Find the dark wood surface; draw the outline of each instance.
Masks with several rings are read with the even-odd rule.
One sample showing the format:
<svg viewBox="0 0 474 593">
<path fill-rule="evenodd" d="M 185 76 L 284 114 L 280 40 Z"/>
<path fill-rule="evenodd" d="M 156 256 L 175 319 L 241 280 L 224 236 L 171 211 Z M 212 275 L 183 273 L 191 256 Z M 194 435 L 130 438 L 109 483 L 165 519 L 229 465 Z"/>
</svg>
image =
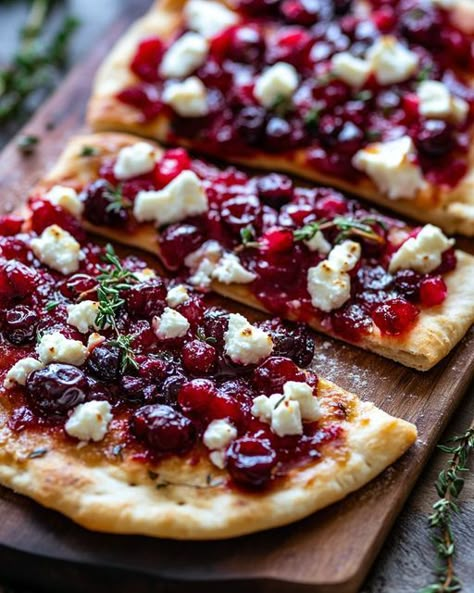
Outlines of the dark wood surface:
<svg viewBox="0 0 474 593">
<path fill-rule="evenodd" d="M 354 591 L 358 589 L 384 539 L 396 520 L 396 527 L 362 590 L 366 593 L 415 591 L 429 580 L 433 557 L 426 526 L 426 516 L 435 497 L 432 483 L 443 457 L 438 455 L 421 478 L 405 512 L 397 519 L 397 515 L 469 382 L 474 360 L 474 335 L 472 331 L 455 352 L 429 373 L 421 374 L 325 338 L 318 338 L 314 365 L 319 372 L 376 403 L 386 410 L 416 422 L 420 431 L 420 440 L 409 454 L 377 480 L 345 501 L 293 526 L 229 542 L 189 544 L 93 534 L 76 527 L 66 519 L 4 489 L 0 490 L 0 574 L 6 582 L 12 580 L 47 591 L 140 591 L 209 590 L 209 582 L 217 583 L 213 589 L 226 589 L 259 591 L 280 590 Z M 88 14 L 99 13 L 98 22 L 112 21 L 121 7 L 124 13 L 105 37 L 98 26 L 83 30 L 82 47 L 94 46 L 93 57 L 82 62 L 63 83 L 59 91 L 27 126 L 27 132 L 41 135 L 41 148 L 31 157 L 21 157 L 12 143 L 0 158 L 0 199 L 6 209 L 18 206 L 28 189 L 54 161 L 68 137 L 82 126 L 85 102 L 93 72 L 112 41 L 132 18 L 142 11 L 147 1 L 101 4 L 83 0 L 74 3 L 88 24 Z M 467 503 L 456 525 L 459 535 L 459 565 L 466 591 L 474 590 L 474 558 L 472 542 L 474 527 L 474 505 Z M 451 430 L 465 428 L 473 416 L 472 397 L 467 397 Z M 474 489 L 472 479 L 466 487 L 466 501 Z M 192 586 L 178 585 L 183 579 L 193 582 Z"/>
</svg>

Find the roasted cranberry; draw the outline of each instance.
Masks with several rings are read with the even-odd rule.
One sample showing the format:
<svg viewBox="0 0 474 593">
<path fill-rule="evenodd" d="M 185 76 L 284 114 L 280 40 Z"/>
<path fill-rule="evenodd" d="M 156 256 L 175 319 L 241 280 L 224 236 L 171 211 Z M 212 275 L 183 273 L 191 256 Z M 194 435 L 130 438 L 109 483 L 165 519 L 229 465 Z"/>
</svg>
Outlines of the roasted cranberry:
<svg viewBox="0 0 474 593">
<path fill-rule="evenodd" d="M 187 152 L 187 151 L 181 148 L 171 149 L 166 151 L 161 159 L 158 163 L 155 170 L 155 180 L 158 187 L 164 187 L 180 174 L 182 171 L 190 169 L 191 165 L 191 161 Z"/>
<path fill-rule="evenodd" d="M 242 229 L 250 225 L 258 230 L 261 226 L 262 212 L 261 204 L 256 196 L 249 196 L 241 195 L 227 200 L 222 204 L 221 215 L 227 225 L 234 233 L 239 234 Z"/>
<path fill-rule="evenodd" d="M 270 253 L 278 253 L 288 251 L 293 247 L 293 234 L 291 230 L 275 228 L 266 232 L 261 239 L 261 244 L 263 249 Z"/>
<path fill-rule="evenodd" d="M 21 230 L 22 226 L 25 220 L 19 216 L 11 215 L 4 215 L 0 217 L 0 235 L 5 236 L 10 236 L 18 234 Z"/>
<path fill-rule="evenodd" d="M 339 131 L 337 137 L 337 146 L 339 150 L 350 155 L 352 155 L 362 147 L 362 143 L 364 140 L 364 134 L 360 128 L 351 122 L 345 122 Z"/>
<path fill-rule="evenodd" d="M 297 68 L 303 68 L 309 64 L 308 56 L 315 39 L 311 33 L 302 27 L 295 26 L 281 27 L 277 32 L 271 43 L 267 48 L 267 63 L 272 64 L 281 61 L 290 63 Z"/>
<path fill-rule="evenodd" d="M 123 375 L 120 379 L 120 393 L 127 401 L 143 403 L 154 403 L 158 398 L 158 389 L 157 385 L 144 378 L 131 375 Z"/>
<path fill-rule="evenodd" d="M 8 340 L 17 345 L 25 344 L 32 341 L 35 335 L 38 321 L 38 316 L 36 312 L 27 306 L 19 305 L 6 311 L 3 326 L 3 330 Z"/>
<path fill-rule="evenodd" d="M 418 307 L 401 298 L 396 298 L 379 305 L 372 311 L 372 318 L 383 334 L 394 335 L 398 335 L 412 327 L 419 313 Z"/>
<path fill-rule="evenodd" d="M 18 261 L 12 260 L 0 266 L 0 296 L 9 299 L 17 297 L 24 297 L 32 293 L 36 290 L 38 281 L 37 275 L 32 269 Z"/>
<path fill-rule="evenodd" d="M 275 173 L 271 173 L 257 179 L 257 190 L 260 200 L 273 207 L 278 208 L 292 199 L 294 188 L 292 180 L 288 176 Z"/>
<path fill-rule="evenodd" d="M 189 322 L 192 328 L 201 322 L 205 311 L 205 306 L 202 300 L 199 296 L 193 294 L 186 302 L 182 304 L 177 307 L 178 312 L 184 316 Z"/>
<path fill-rule="evenodd" d="M 215 348 L 210 344 L 198 339 L 189 342 L 184 345 L 182 351 L 183 365 L 188 372 L 195 375 L 204 375 L 209 373 L 214 366 L 217 358 L 217 353 Z"/>
<path fill-rule="evenodd" d="M 315 205 L 315 210 L 318 218 L 326 218 L 330 219 L 336 217 L 334 216 L 345 214 L 348 210 L 348 202 L 342 195 L 332 191 L 332 194 L 318 199 Z"/>
<path fill-rule="evenodd" d="M 440 276 L 426 277 L 421 281 L 420 288 L 420 300 L 423 305 L 429 307 L 436 306 L 442 303 L 445 299 L 447 295 L 447 287 L 442 277 Z"/>
<path fill-rule="evenodd" d="M 439 274 L 444 274 L 454 270 L 457 264 L 457 258 L 454 246 L 453 247 L 443 252 L 442 257 L 442 262 L 438 268 L 433 272 Z"/>
<path fill-rule="evenodd" d="M 277 455 L 270 442 L 266 439 L 260 439 L 249 437 L 243 437 L 234 441 L 229 448 L 227 452 L 227 468 L 231 476 L 236 482 L 245 486 L 256 487 L 262 487 L 272 478 L 272 471 L 276 464 L 277 460 Z"/>
<path fill-rule="evenodd" d="M 436 157 L 447 153 L 452 150 L 454 141 L 453 134 L 453 129 L 451 125 L 441 120 L 426 120 L 417 135 L 416 139 L 416 143 L 419 149 L 427 155 Z"/>
<path fill-rule="evenodd" d="M 186 381 L 186 378 L 180 373 L 178 372 L 165 379 L 161 386 L 160 393 L 162 398 L 168 403 L 172 404 L 177 401 L 178 394 L 181 388 Z"/>
<path fill-rule="evenodd" d="M 0 237 L 0 252 L 3 257 L 8 260 L 16 260 L 24 264 L 30 263 L 34 257 L 29 245 L 17 236 L 15 237 Z"/>
<path fill-rule="evenodd" d="M 72 408 L 83 402 L 87 399 L 88 391 L 88 384 L 87 379 L 83 371 L 76 367 L 71 365 L 54 363 L 44 368 L 34 372 L 28 377 L 26 385 L 27 392 L 31 405 L 46 415 L 64 415 Z"/>
<path fill-rule="evenodd" d="M 121 359 L 122 357 L 120 349 L 110 344 L 104 343 L 96 346 L 89 355 L 87 362 L 87 370 L 100 380 L 107 382 L 113 382 L 118 378 L 121 364 Z"/>
<path fill-rule="evenodd" d="M 249 106 L 243 108 L 236 116 L 234 124 L 236 130 L 238 134 L 245 142 L 251 146 L 258 144 L 260 142 L 263 135 L 266 121 L 266 112 L 263 108 L 255 106 Z"/>
<path fill-rule="evenodd" d="M 170 368 L 170 364 L 166 359 L 154 357 L 153 356 L 147 357 L 141 357 L 136 357 L 139 365 L 138 371 L 140 376 L 151 381 L 162 381 L 168 374 Z"/>
<path fill-rule="evenodd" d="M 422 8 L 417 6 L 411 10 L 402 12 L 400 16 L 400 20 L 402 31 L 409 40 L 420 45 L 433 46 L 439 38 L 439 23 L 434 10 L 427 6 Z"/>
<path fill-rule="evenodd" d="M 281 5 L 280 9 L 287 22 L 305 26 L 309 26 L 315 23 L 318 19 L 321 3 L 317 0 L 284 0 Z"/>
<path fill-rule="evenodd" d="M 207 310 L 204 314 L 202 322 L 203 333 L 206 338 L 212 338 L 218 346 L 222 346 L 224 341 L 224 335 L 228 327 L 228 315 L 224 312 L 216 308 L 212 308 Z"/>
<path fill-rule="evenodd" d="M 305 373 L 297 367 L 297 366 L 291 359 L 278 356 L 272 356 L 266 360 L 263 364 L 256 368 L 253 374 L 253 382 L 257 390 L 263 393 L 270 395 L 274 393 L 282 393 L 283 385 L 288 381 L 305 381 Z"/>
<path fill-rule="evenodd" d="M 196 438 L 196 433 L 193 423 L 181 413 L 167 405 L 157 404 L 140 407 L 131 418 L 131 429 L 137 438 L 157 452 L 167 452 L 180 453 L 192 447 Z"/>
<path fill-rule="evenodd" d="M 234 396 L 227 393 L 218 393 L 218 395 L 213 399 L 212 404 L 208 411 L 207 416 L 210 420 L 214 419 L 229 418 L 235 424 L 239 426 L 243 419 L 243 411 L 239 402 Z"/>
<path fill-rule="evenodd" d="M 123 296 L 127 304 L 127 308 L 130 314 L 137 317 L 144 317 L 148 318 L 153 315 L 161 314 L 165 306 L 165 301 L 167 290 L 162 279 L 158 277 L 154 277 L 146 282 L 141 282 L 133 286 L 129 289 L 123 292 Z"/>
<path fill-rule="evenodd" d="M 117 94 L 118 100 L 139 110 L 145 121 L 151 120 L 158 116 L 163 109 L 164 105 L 160 100 L 160 95 L 158 89 L 153 85 L 139 84 L 128 88 L 127 88 Z"/>
<path fill-rule="evenodd" d="M 306 367 L 311 363 L 314 353 L 314 340 L 310 332 L 306 326 L 302 324 L 291 325 L 283 322 L 277 319 L 273 319 L 263 322 L 260 326 L 271 335 L 274 345 L 272 352 L 273 356 L 290 358 L 293 361 L 300 367 Z"/>
<path fill-rule="evenodd" d="M 290 123 L 286 120 L 280 117 L 274 116 L 268 120 L 265 130 L 265 145 L 266 149 L 272 152 L 278 152 L 291 149 L 291 132 L 292 132 Z"/>
<path fill-rule="evenodd" d="M 372 320 L 364 308 L 358 304 L 354 303 L 350 303 L 345 305 L 341 308 L 333 312 L 331 316 L 331 321 L 334 332 L 345 339 L 354 342 L 360 340 L 365 334 L 369 333 L 373 325 Z"/>
<path fill-rule="evenodd" d="M 158 80 L 158 69 L 163 53 L 163 42 L 157 37 L 151 37 L 143 40 L 139 43 L 136 53 L 130 65 L 132 72 L 142 79 L 148 82 L 154 82 Z"/>
<path fill-rule="evenodd" d="M 82 195 L 84 203 L 84 217 L 90 222 L 97 225 L 125 226 L 129 219 L 129 212 L 123 199 L 121 203 L 117 196 L 117 192 L 111 184 L 103 179 L 100 179 L 86 187 Z"/>
<path fill-rule="evenodd" d="M 203 243 L 204 239 L 202 232 L 198 227 L 190 224 L 176 224 L 168 227 L 161 232 L 159 242 L 160 252 L 168 269 L 175 270 L 182 266 L 184 261 L 185 257 L 198 248 Z"/>
<path fill-rule="evenodd" d="M 186 412 L 201 412 L 207 410 L 217 395 L 217 391 L 213 382 L 213 381 L 206 379 L 194 379 L 183 384 L 179 390 L 178 395 L 178 402 L 183 410 Z"/>
<path fill-rule="evenodd" d="M 80 295 L 87 292 L 90 298 L 92 295 L 92 291 L 97 285 L 97 279 L 87 274 L 78 273 L 71 276 L 60 285 L 60 290 L 63 295 L 70 298 L 75 299 Z"/>
<path fill-rule="evenodd" d="M 55 205 L 48 201 L 35 201 L 30 204 L 31 212 L 31 224 L 32 228 L 36 233 L 40 234 L 49 226 L 56 224 L 71 234 L 80 241 L 85 240 L 85 235 L 77 219 L 67 211 L 60 207 Z"/>
<path fill-rule="evenodd" d="M 412 270 L 406 269 L 404 270 L 399 270 L 395 275 L 393 281 L 393 286 L 400 295 L 410 301 L 417 301 L 419 297 L 420 280 L 421 278 L 420 274 Z"/>
<path fill-rule="evenodd" d="M 234 61 L 254 65 L 260 62 L 265 51 L 265 43 L 260 28 L 255 24 L 250 24 L 237 27 L 231 31 L 230 40 L 227 50 L 227 57 Z"/>
</svg>

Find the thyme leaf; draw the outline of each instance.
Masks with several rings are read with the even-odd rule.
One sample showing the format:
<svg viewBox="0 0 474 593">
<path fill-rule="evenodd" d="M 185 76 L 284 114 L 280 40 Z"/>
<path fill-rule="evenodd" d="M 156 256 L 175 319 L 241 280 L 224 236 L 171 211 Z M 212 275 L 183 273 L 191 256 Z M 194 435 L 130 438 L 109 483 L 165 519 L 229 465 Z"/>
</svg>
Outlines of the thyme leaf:
<svg viewBox="0 0 474 593">
<path fill-rule="evenodd" d="M 241 242 L 240 248 L 249 248 L 254 247 L 258 248 L 259 244 L 256 237 L 256 231 L 252 225 L 248 225 L 240 230 Z"/>
<path fill-rule="evenodd" d="M 131 208 L 132 202 L 127 198 L 123 195 L 122 186 L 121 184 L 115 187 L 109 184 L 105 190 L 103 196 L 108 203 L 106 207 L 106 212 L 118 212 L 123 209 Z"/>
<path fill-rule="evenodd" d="M 131 368 L 138 369 L 139 366 L 135 358 L 135 354 L 131 345 L 133 338 L 131 335 L 119 334 L 116 339 L 110 341 L 110 344 L 119 348 L 121 352 L 121 372 L 123 373 L 127 372 Z"/>
<path fill-rule="evenodd" d="M 97 148 L 92 146 L 84 145 L 81 149 L 80 153 L 79 154 L 80 157 L 85 157 L 96 156 L 99 152 Z"/>
<path fill-rule="evenodd" d="M 360 219 L 338 216 L 331 220 L 322 220 L 309 223 L 300 228 L 293 231 L 294 241 L 309 241 L 315 236 L 317 232 L 328 229 L 335 228 L 340 231 L 335 239 L 336 244 L 350 236 L 356 236 L 380 243 L 382 243 L 386 240 L 381 235 L 374 230 L 373 225 L 379 225 L 383 228 L 387 228 L 385 224 L 379 217 L 369 216 Z"/>
<path fill-rule="evenodd" d="M 50 312 L 53 310 L 60 304 L 59 301 L 48 301 L 45 306 L 45 310 L 48 312 Z"/>
</svg>

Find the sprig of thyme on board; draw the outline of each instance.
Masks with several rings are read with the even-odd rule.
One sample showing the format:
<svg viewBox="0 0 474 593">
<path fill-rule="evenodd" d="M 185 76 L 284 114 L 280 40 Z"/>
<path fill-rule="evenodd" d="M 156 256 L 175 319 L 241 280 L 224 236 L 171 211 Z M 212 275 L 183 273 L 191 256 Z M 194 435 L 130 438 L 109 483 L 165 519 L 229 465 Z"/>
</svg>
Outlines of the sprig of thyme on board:
<svg viewBox="0 0 474 593">
<path fill-rule="evenodd" d="M 42 41 L 42 35 L 49 11 L 53 3 L 52 0 L 33 0 L 25 25 L 21 30 L 18 49 L 10 64 L 0 68 L 0 122 L 5 121 L 27 109 L 30 97 L 38 91 L 45 91 L 51 88 L 58 73 L 67 62 L 68 49 L 72 35 L 79 25 L 79 21 L 68 14 L 63 20 L 53 37 L 49 42 Z"/>
<path fill-rule="evenodd" d="M 474 450 L 474 426 L 472 426 L 463 434 L 452 438 L 444 445 L 439 445 L 440 450 L 452 456 L 446 468 L 441 471 L 435 485 L 439 498 L 433 505 L 433 513 L 428 517 L 429 527 L 434 531 L 433 542 L 436 550 L 437 564 L 435 571 L 436 581 L 422 589 L 418 593 L 454 593 L 462 591 L 462 584 L 455 571 L 454 560 L 456 549 L 454 535 L 452 528 L 452 517 L 460 512 L 457 501 L 462 491 L 464 484 L 464 474 L 469 471 L 468 464 L 471 454 Z"/>
<path fill-rule="evenodd" d="M 376 242 L 382 243 L 386 240 L 374 230 L 372 225 L 377 224 L 384 227 L 384 223 L 378 218 L 370 216 L 360 219 L 356 219 L 339 216 L 331 220 L 324 220 L 312 222 L 294 231 L 293 234 L 295 241 L 308 241 L 312 239 L 318 231 L 335 228 L 340 231 L 335 240 L 336 243 L 350 236 L 355 235 Z"/>
</svg>

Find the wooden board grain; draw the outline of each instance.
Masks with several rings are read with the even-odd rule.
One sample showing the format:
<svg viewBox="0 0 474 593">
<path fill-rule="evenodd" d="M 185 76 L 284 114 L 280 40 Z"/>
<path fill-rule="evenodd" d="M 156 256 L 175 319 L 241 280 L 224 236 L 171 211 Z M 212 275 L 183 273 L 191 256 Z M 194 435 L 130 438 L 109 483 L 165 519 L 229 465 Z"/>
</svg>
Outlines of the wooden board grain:
<svg viewBox="0 0 474 593">
<path fill-rule="evenodd" d="M 316 371 L 371 400 L 387 411 L 417 423 L 420 435 L 418 443 L 404 458 L 369 485 L 344 501 L 291 526 L 226 542 L 188 543 L 149 539 L 141 537 L 109 536 L 85 531 L 64 518 L 4 489 L 0 490 L 0 564 L 2 575 L 48 591 L 88 592 L 105 591 L 123 592 L 182 591 L 192 591 L 234 590 L 298 592 L 349 593 L 357 591 L 399 511 L 431 453 L 440 434 L 472 378 L 474 358 L 474 335 L 472 331 L 449 357 L 428 373 L 422 374 L 327 338 L 317 337 L 317 350 L 313 365 Z M 83 127 L 84 110 L 94 71 L 113 41 L 131 19 L 146 8 L 144 2 L 129 3 L 124 15 L 94 49 L 93 55 L 74 70 L 51 100 L 39 111 L 23 132 L 41 135 L 40 149 L 31 157 L 21 157 L 13 141 L 0 156 L 0 202 L 3 210 L 11 210 L 21 204 L 27 191 L 53 163 L 69 137 Z M 217 301 L 233 309 L 238 308 L 224 300 Z M 464 245 L 472 251 L 472 242 Z M 251 317 L 252 313 L 239 308 Z"/>
</svg>

